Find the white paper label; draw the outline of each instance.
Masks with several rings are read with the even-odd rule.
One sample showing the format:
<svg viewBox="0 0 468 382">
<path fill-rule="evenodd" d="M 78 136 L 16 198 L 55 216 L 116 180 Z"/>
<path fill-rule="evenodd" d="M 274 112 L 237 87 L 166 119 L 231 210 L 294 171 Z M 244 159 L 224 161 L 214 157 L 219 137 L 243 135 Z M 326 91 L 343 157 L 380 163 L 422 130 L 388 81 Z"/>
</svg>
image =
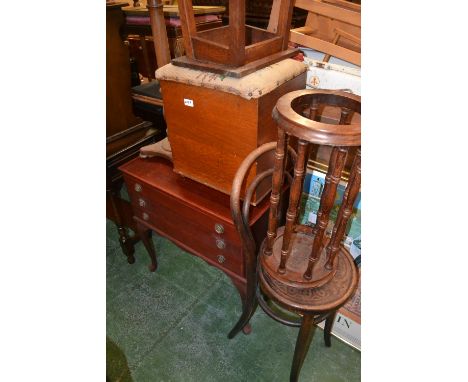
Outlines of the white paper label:
<svg viewBox="0 0 468 382">
<path fill-rule="evenodd" d="M 194 107 L 194 103 L 193 100 L 189 99 L 185 99 L 184 97 L 184 104 L 185 106 Z"/>
<path fill-rule="evenodd" d="M 308 217 L 308 221 L 314 224 L 316 224 L 317 218 L 317 214 L 313 213 L 315 212 L 310 212 Z"/>
</svg>

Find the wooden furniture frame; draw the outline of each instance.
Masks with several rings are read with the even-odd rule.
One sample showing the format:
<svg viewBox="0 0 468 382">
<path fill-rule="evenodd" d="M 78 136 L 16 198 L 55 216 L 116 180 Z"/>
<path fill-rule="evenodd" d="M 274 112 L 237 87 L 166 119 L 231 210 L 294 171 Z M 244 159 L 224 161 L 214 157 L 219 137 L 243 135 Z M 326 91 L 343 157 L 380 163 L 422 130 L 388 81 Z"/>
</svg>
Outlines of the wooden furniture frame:
<svg viewBox="0 0 468 382">
<path fill-rule="evenodd" d="M 178 6 L 167 5 L 165 4 L 161 7 L 159 0 L 150 0 L 146 7 L 125 7 L 123 10 L 127 18 L 127 22 L 125 26 L 125 33 L 133 56 L 138 58 L 140 72 L 150 81 L 154 79 L 154 73 L 156 69 L 170 62 L 171 58 L 179 57 L 185 54 L 181 28 L 180 26 L 170 25 L 165 24 L 166 19 L 179 18 Z M 224 13 L 225 7 L 208 6 L 208 7 L 199 6 L 194 8 L 194 12 L 196 16 L 203 16 L 207 14 L 218 16 L 218 20 L 201 21 L 197 20 L 197 30 L 200 31 L 222 26 L 220 15 Z M 168 57 L 165 45 L 168 45 L 170 55 Z M 163 25 L 166 30 L 166 35 L 164 35 Z M 141 21 L 136 22 L 137 18 Z"/>
<path fill-rule="evenodd" d="M 167 238 L 186 251 L 201 258 L 222 271 L 230 278 L 237 289 L 244 305 L 246 298 L 246 282 L 244 264 L 244 251 L 239 237 L 236 232 L 230 211 L 229 196 L 174 173 L 171 162 L 162 158 L 154 157 L 149 159 L 136 158 L 120 167 L 124 177 L 132 204 L 137 232 L 142 239 L 151 261 L 149 269 L 154 272 L 158 267 L 156 253 L 151 238 L 151 232 L 154 231 Z M 269 202 L 266 200 L 258 206 L 252 209 L 248 223 L 252 233 L 253 240 L 259 244 L 266 233 Z M 246 325 L 246 332 L 250 331 L 250 326 Z"/>
<path fill-rule="evenodd" d="M 165 133 L 159 126 L 142 120 L 133 113 L 132 107 L 130 71 L 130 58 L 120 33 L 124 25 L 124 14 L 121 8 L 129 4 L 123 2 L 106 4 L 106 141 L 106 217 L 115 222 L 119 235 L 119 239 L 122 250 L 131 264 L 133 260 L 134 244 L 138 237 L 131 238 L 128 233 L 128 229 L 136 230 L 132 217 L 133 213 L 129 202 L 120 197 L 120 193 L 123 182 L 121 174 L 117 169 L 122 163 L 138 155 L 140 147 L 150 144 L 164 137 Z"/>
<path fill-rule="evenodd" d="M 140 148 L 161 140 L 165 135 L 165 131 L 152 129 L 153 126 L 151 122 L 143 122 L 139 124 L 106 139 L 108 145 L 120 140 L 132 137 L 131 143 L 122 149 L 107 156 L 106 161 L 106 217 L 114 222 L 117 228 L 121 248 L 127 259 L 130 264 L 134 263 L 134 245 L 139 239 L 138 235 L 131 237 L 127 229 L 130 228 L 133 232 L 137 232 L 136 225 L 133 219 L 133 211 L 129 201 L 122 198 L 121 192 L 123 184 L 123 178 L 121 173 L 117 168 L 123 164 L 139 155 Z M 141 139 L 135 139 L 135 135 L 142 132 L 146 134 Z"/>
<path fill-rule="evenodd" d="M 240 167 L 233 182 L 231 197 L 231 208 L 236 227 L 242 239 L 246 261 L 247 297 L 241 317 L 227 337 L 232 338 L 248 323 L 259 304 L 269 316 L 286 325 L 300 327 L 290 375 L 290 382 L 296 382 L 309 347 L 315 325 L 325 320 L 324 336 L 326 345 L 331 346 L 330 335 L 336 312 L 355 293 L 359 278 L 358 270 L 349 251 L 345 249 L 341 242 L 360 187 L 360 149 L 356 154 L 338 215 L 330 238 L 326 234 L 330 212 L 334 204 L 338 187 L 349 147 L 360 147 L 360 124 L 349 124 L 353 113 L 361 113 L 360 97 L 342 92 L 319 90 L 299 90 L 284 95 L 279 99 L 273 112 L 274 118 L 278 124 L 278 139 L 276 143 L 263 145 L 249 154 Z M 298 213 L 310 143 L 330 145 L 333 149 L 317 216 L 317 222 L 313 228 L 298 223 Z M 249 199 L 257 185 L 267 176 L 272 176 L 272 186 L 267 233 L 256 256 L 256 244 L 246 223 L 249 217 Z M 243 207 L 240 202 L 241 187 L 250 168 L 271 146 L 276 147 L 274 168 L 256 177 L 247 191 Z M 278 206 L 281 199 L 288 155 L 292 150 L 288 144 L 291 138 L 297 139 L 298 151 L 289 157 L 294 161 L 294 177 L 291 184 L 285 225 L 280 227 Z M 320 113 L 323 105 L 332 106 L 342 110 L 338 124 L 323 123 Z M 272 304 L 297 314 L 297 319 L 293 319 L 272 308 Z"/>
<path fill-rule="evenodd" d="M 293 6 L 293 0 L 274 0 L 271 14 L 267 30 L 245 25 L 245 0 L 229 0 L 229 25 L 197 33 L 192 6 L 192 0 L 179 0 L 178 4 L 180 13 L 186 56 L 173 60 L 173 64 L 176 65 L 217 72 L 230 76 L 240 77 L 245 74 L 238 71 L 230 71 L 229 68 L 237 68 L 249 65 L 256 70 L 296 54 L 295 50 L 287 50 L 289 30 L 291 22 Z"/>
<path fill-rule="evenodd" d="M 167 64 L 171 61 L 166 28 L 164 17 L 163 8 L 163 0 L 148 0 L 147 5 L 150 17 L 151 27 L 153 38 L 154 49 L 155 49 L 158 68 Z"/>
<path fill-rule="evenodd" d="M 295 0 L 295 7 L 307 10 L 309 13 L 304 27 L 292 29 L 290 33 L 290 41 L 325 53 L 324 61 L 327 63 L 331 56 L 339 58 L 359 66 L 361 65 L 361 6 L 344 0 Z"/>
</svg>

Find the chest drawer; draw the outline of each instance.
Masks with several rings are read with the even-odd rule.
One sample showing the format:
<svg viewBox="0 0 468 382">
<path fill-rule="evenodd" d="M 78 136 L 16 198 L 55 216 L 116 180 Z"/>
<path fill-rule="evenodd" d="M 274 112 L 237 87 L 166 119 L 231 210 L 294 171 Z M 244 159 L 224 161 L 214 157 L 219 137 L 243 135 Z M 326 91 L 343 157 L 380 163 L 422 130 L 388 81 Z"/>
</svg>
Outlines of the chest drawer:
<svg viewBox="0 0 468 382">
<path fill-rule="evenodd" d="M 243 277 L 243 260 L 240 239 L 233 223 L 220 218 L 201 208 L 196 208 L 157 189 L 126 176 L 125 178 L 135 215 L 155 230 L 184 247 L 189 251 L 213 263 L 218 267 L 232 272 Z"/>
</svg>

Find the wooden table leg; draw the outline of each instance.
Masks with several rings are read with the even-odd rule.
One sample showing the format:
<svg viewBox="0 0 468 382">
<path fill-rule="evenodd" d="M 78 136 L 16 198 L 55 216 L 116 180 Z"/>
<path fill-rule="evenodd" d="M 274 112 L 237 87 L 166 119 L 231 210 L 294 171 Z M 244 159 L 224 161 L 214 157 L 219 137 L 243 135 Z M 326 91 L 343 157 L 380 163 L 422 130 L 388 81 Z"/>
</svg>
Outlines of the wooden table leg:
<svg viewBox="0 0 468 382">
<path fill-rule="evenodd" d="M 117 228 L 119 235 L 119 240 L 120 246 L 122 250 L 126 256 L 129 264 L 133 264 L 135 262 L 134 253 L 135 252 L 134 245 L 134 240 L 130 237 L 128 235 L 126 229 L 122 226 L 117 224 Z"/>
<path fill-rule="evenodd" d="M 111 203 L 112 210 L 113 216 L 113 220 L 117 227 L 119 238 L 120 247 L 127 258 L 128 263 L 132 265 L 135 261 L 134 254 L 135 251 L 134 246 L 135 240 L 128 235 L 127 231 L 122 222 L 122 219 L 119 208 L 117 207 L 119 195 L 119 191 L 121 184 L 108 184 L 107 191 L 107 196 Z"/>
<path fill-rule="evenodd" d="M 239 321 L 234 328 L 229 334 L 228 338 L 233 338 L 240 329 L 245 335 L 249 335 L 252 330 L 251 324 L 248 322 L 253 315 L 258 305 L 257 301 L 247 301 L 247 287 L 246 283 L 228 275 L 236 288 L 240 296 L 242 305 L 243 313 Z M 248 311 L 250 312 L 248 314 L 244 314 L 244 313 Z M 240 324 L 242 329 L 238 328 Z M 245 305 L 253 305 L 247 307 Z"/>
<path fill-rule="evenodd" d="M 152 231 L 137 220 L 136 222 L 137 232 L 145 247 L 151 260 L 151 264 L 149 266 L 149 270 L 152 272 L 156 271 L 158 265 L 157 264 L 156 253 L 153 242 L 151 237 Z"/>
</svg>

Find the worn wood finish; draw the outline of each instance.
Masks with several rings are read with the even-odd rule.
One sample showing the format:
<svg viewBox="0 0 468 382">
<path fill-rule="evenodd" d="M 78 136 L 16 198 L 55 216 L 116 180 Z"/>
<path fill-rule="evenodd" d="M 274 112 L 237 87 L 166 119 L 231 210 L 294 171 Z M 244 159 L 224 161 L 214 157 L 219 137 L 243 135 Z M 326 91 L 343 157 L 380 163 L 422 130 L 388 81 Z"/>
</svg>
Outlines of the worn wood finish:
<svg viewBox="0 0 468 382">
<path fill-rule="evenodd" d="M 358 286 L 359 274 L 351 254 L 341 244 L 346 224 L 360 186 L 360 149 L 354 162 L 347 188 L 332 237 L 328 239 L 325 233 L 329 219 L 329 214 L 335 200 L 336 188 L 340 180 L 349 146 L 360 146 L 360 125 L 349 124 L 353 113 L 360 113 L 360 98 L 343 92 L 333 92 L 318 90 L 305 90 L 288 93 L 278 100 L 273 114 L 279 129 L 273 174 L 272 193 L 267 235 L 258 251 L 258 263 L 255 248 L 245 222 L 246 208 L 240 213 L 240 190 L 247 174 L 247 170 L 266 150 L 275 147 L 271 143 L 265 144 L 248 155 L 241 165 L 233 181 L 231 197 L 231 208 L 235 223 L 245 248 L 247 284 L 247 299 L 241 316 L 227 337 L 232 338 L 248 323 L 258 303 L 269 316 L 282 323 L 292 326 L 298 326 L 298 322 L 270 309 L 264 296 L 284 308 L 302 316 L 289 381 L 297 381 L 311 341 L 314 325 L 326 319 L 324 337 L 326 347 L 331 345 L 330 334 L 336 312 L 352 295 Z M 325 186 L 321 199 L 315 228 L 299 224 L 296 218 L 299 198 L 302 193 L 302 181 L 307 161 L 308 144 L 325 143 L 333 147 Z M 289 195 L 289 204 L 285 226 L 277 226 L 277 202 L 284 194 L 280 187 L 285 169 L 285 154 L 288 137 L 298 139 L 298 150 L 294 171 L 294 176 Z M 322 122 L 320 111 L 329 106 L 341 108 L 339 120 L 334 124 Z M 251 185 L 259 184 L 260 173 L 253 181 Z M 252 293 L 258 289 L 262 293 Z"/>
<path fill-rule="evenodd" d="M 232 220 L 228 196 L 191 180 L 180 176 L 173 172 L 172 164 L 163 158 L 140 159 L 136 158 L 120 167 L 131 199 L 135 220 L 144 239 L 148 230 L 154 231 L 172 241 L 186 251 L 201 258 L 211 265 L 216 267 L 228 275 L 238 290 L 242 300 L 246 300 L 246 281 L 244 265 L 244 252 Z M 268 200 L 252 209 L 249 223 L 254 240 L 260 244 L 267 229 Z M 145 245 L 151 260 L 150 269 L 156 269 L 156 253 L 148 240 Z"/>
<path fill-rule="evenodd" d="M 168 81 L 160 81 L 165 101 L 165 114 L 174 162 L 174 171 L 227 194 L 230 193 L 234 175 L 243 158 L 254 149 L 264 143 L 276 140 L 277 135 L 276 126 L 271 115 L 271 111 L 280 96 L 292 90 L 304 88 L 306 72 L 280 86 L 273 91 L 256 99 L 247 100 L 239 96 L 207 88 Z M 246 186 L 250 183 L 255 175 L 273 166 L 273 155 L 262 159 L 251 171 Z M 257 190 L 252 203 L 257 203 L 268 191 L 271 186 L 264 182 Z M 194 101 L 194 108 L 184 106 L 185 97 Z"/>
<path fill-rule="evenodd" d="M 192 60 L 185 56 L 175 58 L 171 61 L 174 65 L 197 70 L 203 70 L 214 73 L 236 78 L 241 78 L 256 71 L 283 60 L 297 55 L 300 51 L 297 49 L 288 49 L 254 61 L 240 67 L 234 68 L 214 62 L 205 62 Z"/>
<path fill-rule="evenodd" d="M 277 0 L 268 29 L 262 34 L 258 33 L 252 42 L 249 38 L 252 34 L 252 27 L 245 24 L 246 14 L 246 2 L 242 0 L 229 0 L 229 25 L 223 29 L 223 33 L 218 34 L 205 34 L 197 33 L 193 25 L 194 21 L 191 11 L 192 0 L 178 0 L 182 24 L 187 24 L 183 30 L 185 44 L 187 51 L 187 58 L 183 61 L 174 61 L 174 65 L 193 65 L 192 68 L 201 67 L 209 71 L 213 68 L 209 63 L 228 68 L 238 68 L 258 60 L 263 59 L 287 49 L 289 30 L 291 22 L 293 4 L 293 0 Z M 227 71 L 227 75 L 231 75 L 232 71 Z"/>
</svg>

